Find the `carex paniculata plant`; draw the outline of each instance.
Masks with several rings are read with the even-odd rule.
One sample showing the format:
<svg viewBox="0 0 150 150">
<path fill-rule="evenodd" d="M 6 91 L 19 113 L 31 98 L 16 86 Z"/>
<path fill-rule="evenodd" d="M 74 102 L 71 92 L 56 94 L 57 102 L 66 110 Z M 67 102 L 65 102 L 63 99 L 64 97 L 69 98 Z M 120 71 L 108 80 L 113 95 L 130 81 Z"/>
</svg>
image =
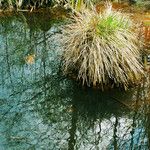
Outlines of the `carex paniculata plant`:
<svg viewBox="0 0 150 150">
<path fill-rule="evenodd" d="M 103 86 L 112 83 L 112 82 L 119 86 L 128 87 L 128 85 L 132 84 L 138 81 L 143 73 L 143 67 L 141 63 L 140 54 L 140 50 L 138 34 L 136 31 L 134 22 L 130 18 L 128 15 L 111 9 L 111 5 L 109 5 L 104 11 L 99 13 L 93 8 L 92 10 L 86 9 L 82 10 L 82 12 L 75 15 L 70 23 L 64 26 L 62 30 L 63 34 L 63 46 L 64 50 L 63 55 L 63 71 L 65 75 L 71 72 L 77 74 L 77 79 L 81 80 L 83 84 L 90 86 L 101 85 Z"/>
</svg>

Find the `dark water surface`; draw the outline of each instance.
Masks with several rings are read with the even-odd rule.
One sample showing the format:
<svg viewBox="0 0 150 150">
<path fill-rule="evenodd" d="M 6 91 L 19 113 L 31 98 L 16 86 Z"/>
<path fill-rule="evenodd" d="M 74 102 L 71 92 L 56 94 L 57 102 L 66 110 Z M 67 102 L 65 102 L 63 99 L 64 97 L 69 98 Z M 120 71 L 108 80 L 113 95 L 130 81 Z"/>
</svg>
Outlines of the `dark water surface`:
<svg viewBox="0 0 150 150">
<path fill-rule="evenodd" d="M 60 73 L 60 55 L 62 50 L 60 41 L 61 35 L 58 28 L 60 25 L 59 21 L 47 15 L 37 14 L 19 14 L 12 16 L 1 16 L 0 19 L 0 150 L 86 150 L 146 150 L 150 149 L 150 88 L 149 79 L 147 78 L 137 87 L 125 92 L 118 89 L 104 92 L 95 89 L 83 88 L 73 81 L 65 78 Z"/>
</svg>

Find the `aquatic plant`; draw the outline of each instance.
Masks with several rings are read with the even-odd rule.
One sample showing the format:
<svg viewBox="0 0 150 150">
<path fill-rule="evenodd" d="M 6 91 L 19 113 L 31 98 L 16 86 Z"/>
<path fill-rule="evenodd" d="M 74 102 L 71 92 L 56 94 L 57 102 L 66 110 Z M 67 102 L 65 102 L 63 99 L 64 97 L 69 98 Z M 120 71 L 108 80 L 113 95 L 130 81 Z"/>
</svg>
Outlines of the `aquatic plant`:
<svg viewBox="0 0 150 150">
<path fill-rule="evenodd" d="M 19 9 L 26 8 L 33 9 L 41 7 L 47 7 L 51 5 L 53 5 L 51 4 L 55 1 L 53 0 L 0 0 L 0 9 Z"/>
<path fill-rule="evenodd" d="M 135 7 L 136 5 L 136 9 L 140 8 L 138 9 L 142 10 L 146 10 L 144 11 L 150 10 L 150 1 L 148 0 L 139 0 L 137 1 Z"/>
<path fill-rule="evenodd" d="M 70 0 L 72 8 L 76 10 L 80 10 L 84 3 L 83 0 Z"/>
<path fill-rule="evenodd" d="M 139 43 L 134 24 L 131 20 L 128 15 L 120 12 L 112 11 L 111 6 L 109 6 L 104 12 L 98 13 L 94 10 L 84 10 L 73 17 L 73 19 L 70 24 L 65 25 L 62 30 L 63 36 L 63 46 L 64 50 L 63 57 L 63 70 L 64 74 L 75 73 L 75 71 L 77 75 L 77 79 L 82 81 L 83 84 L 87 84 L 89 86 L 102 85 L 102 87 L 109 84 L 113 82 L 117 85 L 123 85 L 124 87 L 128 87 L 128 85 L 133 83 L 140 79 L 140 75 L 144 73 L 140 61 Z"/>
<path fill-rule="evenodd" d="M 85 0 L 87 1 L 83 0 L 68 0 L 69 5 L 70 3 L 71 8 L 75 10 L 76 11 L 81 11 L 81 9 L 83 9 L 91 4 L 89 3 L 93 1 L 89 0 Z"/>
</svg>

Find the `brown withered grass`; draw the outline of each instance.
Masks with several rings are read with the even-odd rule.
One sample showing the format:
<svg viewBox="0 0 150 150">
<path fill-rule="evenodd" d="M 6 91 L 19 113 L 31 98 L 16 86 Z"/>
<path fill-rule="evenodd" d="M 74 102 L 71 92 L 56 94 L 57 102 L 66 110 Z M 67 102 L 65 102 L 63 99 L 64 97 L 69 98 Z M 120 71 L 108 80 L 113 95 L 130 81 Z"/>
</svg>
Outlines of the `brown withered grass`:
<svg viewBox="0 0 150 150">
<path fill-rule="evenodd" d="M 134 24 L 131 20 L 127 15 L 120 12 L 112 11 L 110 5 L 106 10 L 101 13 L 97 13 L 95 10 L 85 10 L 78 14 L 74 16 L 70 24 L 65 25 L 62 30 L 63 34 L 63 46 L 64 50 L 63 57 L 63 70 L 64 74 L 72 73 L 76 73 L 77 79 L 81 80 L 83 84 L 90 86 L 101 85 L 107 85 L 113 82 L 114 83 L 119 86 L 121 85 L 125 87 L 138 81 L 143 73 L 143 67 L 140 61 L 140 50 L 139 46 L 138 35 L 136 32 Z"/>
</svg>

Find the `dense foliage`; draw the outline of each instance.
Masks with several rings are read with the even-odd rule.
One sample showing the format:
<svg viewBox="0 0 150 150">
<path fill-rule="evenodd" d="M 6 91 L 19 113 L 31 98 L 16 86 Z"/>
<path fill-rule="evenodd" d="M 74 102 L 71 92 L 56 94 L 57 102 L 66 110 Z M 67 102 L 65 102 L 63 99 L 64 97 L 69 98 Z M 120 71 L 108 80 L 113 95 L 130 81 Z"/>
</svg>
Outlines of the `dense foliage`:
<svg viewBox="0 0 150 150">
<path fill-rule="evenodd" d="M 7 8 L 11 9 L 26 8 L 34 8 L 32 7 L 36 8 L 43 7 L 47 7 L 51 5 L 52 5 L 53 0 L 0 0 L 0 5 L 1 9 L 5 9 Z"/>
<path fill-rule="evenodd" d="M 67 4 L 68 5 L 74 9 L 79 10 L 83 5 L 86 6 L 94 3 L 98 3 L 106 1 L 107 0 L 0 0 L 0 9 L 35 9 L 43 7 L 48 7 L 58 5 L 56 4 L 63 6 Z M 135 3 L 139 6 L 145 6 L 146 4 L 146 7 L 150 8 L 150 2 L 147 0 L 148 1 L 140 0 L 110 0 L 113 2 L 129 2 L 129 4 L 135 4 Z"/>
</svg>

